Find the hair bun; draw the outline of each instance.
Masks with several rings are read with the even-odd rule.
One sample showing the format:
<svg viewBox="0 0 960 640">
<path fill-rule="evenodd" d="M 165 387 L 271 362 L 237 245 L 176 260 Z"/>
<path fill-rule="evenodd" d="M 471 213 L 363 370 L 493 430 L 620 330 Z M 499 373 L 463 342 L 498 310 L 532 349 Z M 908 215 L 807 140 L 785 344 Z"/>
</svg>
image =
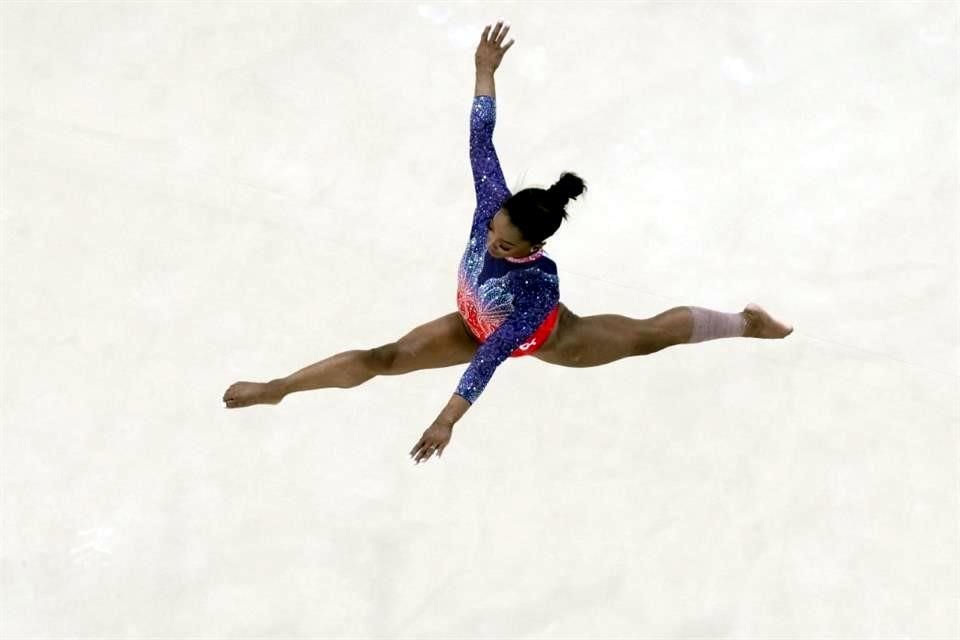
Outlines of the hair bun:
<svg viewBox="0 0 960 640">
<path fill-rule="evenodd" d="M 548 196 L 560 206 L 564 206 L 569 199 L 569 197 L 559 188 L 559 182 L 547 189 Z"/>
<path fill-rule="evenodd" d="M 573 173 L 564 172 L 558 181 L 547 190 L 550 194 L 561 206 L 566 204 L 572 198 L 576 198 L 586 190 L 585 184 L 581 178 Z"/>
</svg>

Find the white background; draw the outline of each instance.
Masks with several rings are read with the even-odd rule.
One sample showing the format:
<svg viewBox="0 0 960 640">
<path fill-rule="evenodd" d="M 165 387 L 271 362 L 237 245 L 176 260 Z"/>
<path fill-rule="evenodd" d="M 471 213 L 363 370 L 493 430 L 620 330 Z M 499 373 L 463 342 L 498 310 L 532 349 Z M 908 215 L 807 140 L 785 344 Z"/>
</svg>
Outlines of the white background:
<svg viewBox="0 0 960 640">
<path fill-rule="evenodd" d="M 957 2 L 717 3 L 4 3 L 2 17 L 2 622 L 2 638 L 954 638 L 960 635 L 958 521 L 960 314 L 958 254 L 958 7 Z M 615 313 L 644 319 L 681 304 L 734 312 L 754 301 L 796 329 L 785 341 L 728 339 L 676 347 L 586 370 L 551 366 L 535 358 L 508 359 L 458 425 L 443 457 L 415 466 L 407 454 L 451 396 L 466 366 L 375 378 L 361 387 L 296 393 L 276 405 L 227 410 L 220 398 L 232 382 L 276 379 L 343 350 L 377 347 L 456 309 L 456 276 L 475 204 L 467 145 L 476 48 L 483 27 L 505 17 L 515 41 L 497 72 L 496 146 L 510 189 L 551 185 L 564 170 L 579 174 L 590 188 L 546 248 L 559 267 L 561 300 L 580 316 Z"/>
</svg>

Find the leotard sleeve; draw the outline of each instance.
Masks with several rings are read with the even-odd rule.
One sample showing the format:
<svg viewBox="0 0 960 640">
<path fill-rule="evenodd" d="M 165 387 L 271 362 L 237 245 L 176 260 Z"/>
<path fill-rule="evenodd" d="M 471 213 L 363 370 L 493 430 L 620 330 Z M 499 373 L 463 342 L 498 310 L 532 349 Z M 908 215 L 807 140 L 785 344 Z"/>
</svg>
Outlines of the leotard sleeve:
<svg viewBox="0 0 960 640">
<path fill-rule="evenodd" d="M 470 127 L 469 152 L 475 188 L 477 204 L 474 214 L 473 225 L 485 224 L 487 218 L 497 211 L 510 194 L 492 140 L 496 117 L 496 100 L 490 96 L 482 95 L 474 97 L 471 114 Z"/>
</svg>

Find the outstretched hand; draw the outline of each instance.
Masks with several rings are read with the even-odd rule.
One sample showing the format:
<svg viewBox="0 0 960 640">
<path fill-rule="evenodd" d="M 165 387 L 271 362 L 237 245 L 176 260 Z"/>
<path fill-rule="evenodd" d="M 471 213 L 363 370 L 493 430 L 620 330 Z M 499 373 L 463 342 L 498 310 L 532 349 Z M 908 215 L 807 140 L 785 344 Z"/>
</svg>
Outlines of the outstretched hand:
<svg viewBox="0 0 960 640">
<path fill-rule="evenodd" d="M 425 432 L 409 454 L 415 459 L 417 465 L 422 460 L 428 460 L 436 451 L 439 458 L 446 447 L 452 435 L 452 425 L 441 422 L 435 421 Z"/>
<path fill-rule="evenodd" d="M 492 35 L 488 40 L 488 34 L 490 30 L 490 25 L 486 26 L 482 33 L 481 40 L 475 55 L 475 62 L 478 69 L 482 68 L 494 71 L 498 68 L 505 52 L 511 47 L 515 40 L 511 39 L 504 48 L 500 46 L 506 34 L 511 29 L 509 25 L 501 31 L 501 26 L 504 21 L 498 21 L 494 29 Z"/>
</svg>

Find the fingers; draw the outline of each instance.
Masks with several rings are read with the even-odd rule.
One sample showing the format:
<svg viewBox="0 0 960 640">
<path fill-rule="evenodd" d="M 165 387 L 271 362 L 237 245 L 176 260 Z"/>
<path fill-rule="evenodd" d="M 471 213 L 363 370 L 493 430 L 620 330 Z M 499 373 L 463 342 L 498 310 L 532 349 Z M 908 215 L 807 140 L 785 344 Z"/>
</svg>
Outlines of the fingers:
<svg viewBox="0 0 960 640">
<path fill-rule="evenodd" d="M 501 33 L 500 28 L 503 24 L 503 21 L 499 21 L 496 26 L 492 35 L 492 39 L 499 45 L 502 41 L 509 30 L 509 26 L 505 27 Z"/>
<path fill-rule="evenodd" d="M 426 456 L 430 447 L 433 447 L 427 443 L 425 438 L 422 438 L 413 449 L 410 454 L 414 459 L 415 463 L 418 464 Z"/>
<path fill-rule="evenodd" d="M 414 456 L 417 451 L 422 447 L 425 442 L 425 438 L 421 438 L 421 439 L 413 448 L 410 452 L 410 456 Z"/>
<path fill-rule="evenodd" d="M 491 42 L 498 45 L 502 43 L 503 40 L 510 28 L 508 24 L 501 32 L 501 27 L 503 24 L 503 20 L 497 22 L 489 41 L 487 36 L 491 26 L 486 26 L 482 34 L 482 42 Z M 512 40 L 508 43 L 507 48 L 512 45 L 514 41 Z"/>
<path fill-rule="evenodd" d="M 411 450 L 410 454 L 414 459 L 416 464 L 428 460 L 435 452 L 439 456 L 445 446 L 445 444 L 438 446 L 421 438 L 421 441 Z"/>
<path fill-rule="evenodd" d="M 422 461 L 427 461 L 431 457 L 435 450 L 435 448 L 433 445 L 429 445 L 422 450 L 416 459 L 417 464 Z"/>
</svg>

